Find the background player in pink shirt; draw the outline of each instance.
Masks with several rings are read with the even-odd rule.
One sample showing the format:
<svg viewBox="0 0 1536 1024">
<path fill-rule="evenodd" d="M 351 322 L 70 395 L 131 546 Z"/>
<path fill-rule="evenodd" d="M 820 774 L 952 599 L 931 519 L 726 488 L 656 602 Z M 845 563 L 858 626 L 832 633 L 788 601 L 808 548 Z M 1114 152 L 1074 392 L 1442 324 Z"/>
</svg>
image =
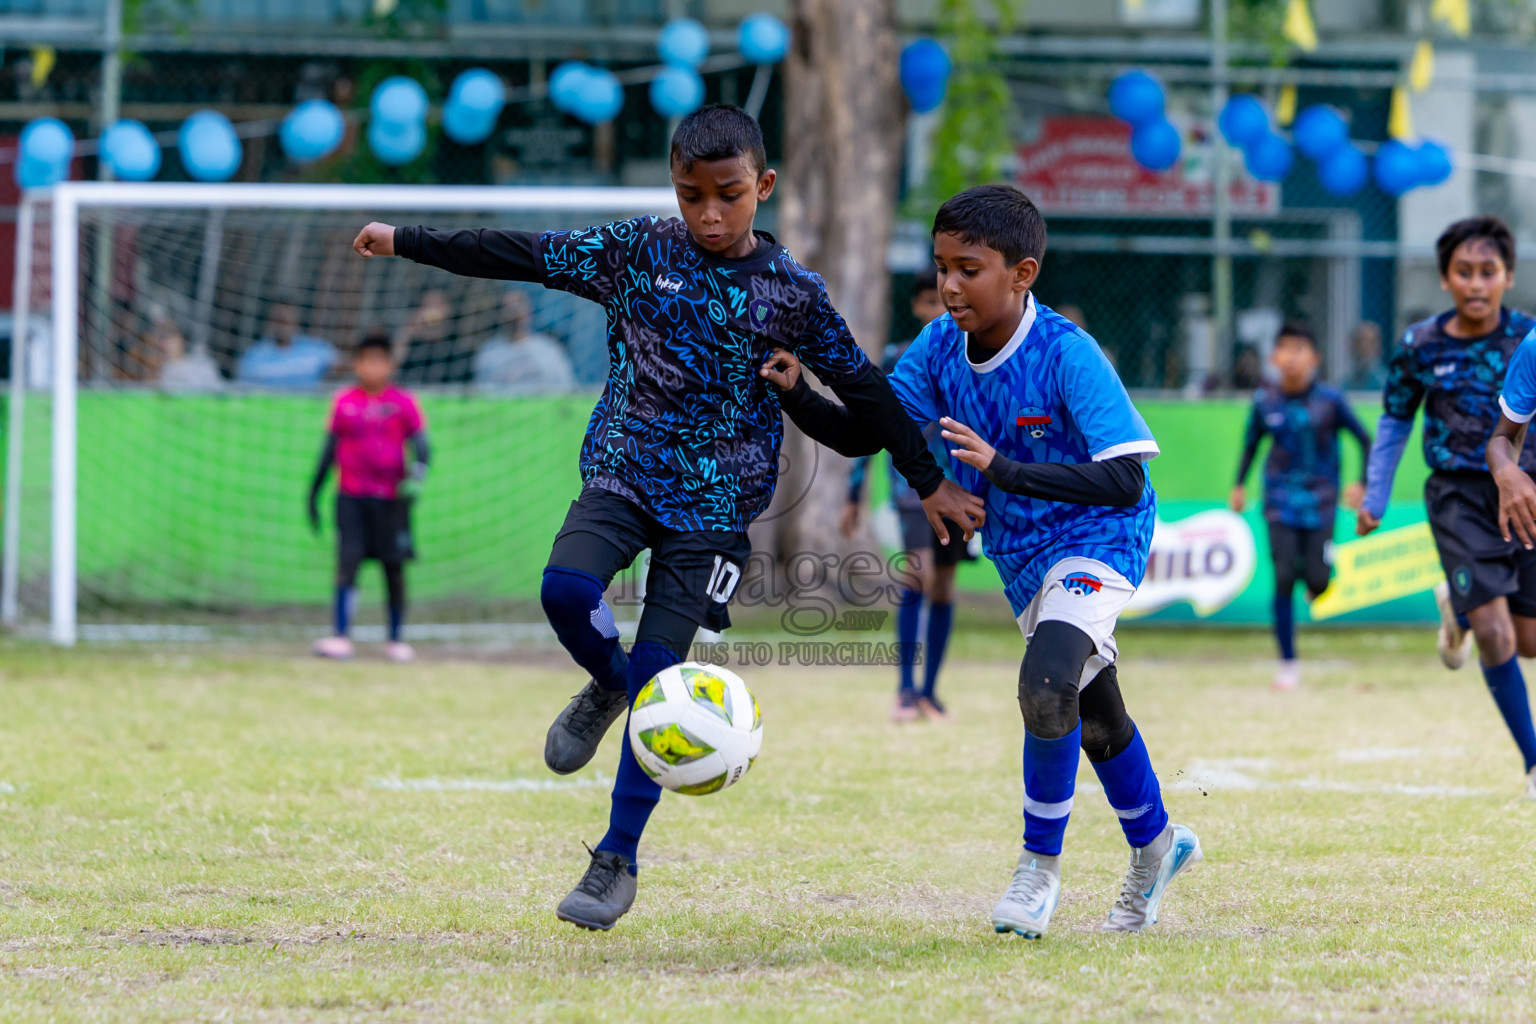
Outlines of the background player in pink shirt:
<svg viewBox="0 0 1536 1024">
<path fill-rule="evenodd" d="M 354 651 L 348 632 L 354 604 L 356 575 L 363 559 L 374 558 L 382 565 L 387 587 L 389 640 L 384 652 L 391 661 L 409 662 L 415 653 L 401 638 L 405 608 L 404 563 L 414 556 L 409 517 L 412 492 L 425 474 L 430 455 L 424 421 L 413 395 L 391 383 L 395 367 L 389 335 L 378 330 L 365 335 L 353 353 L 357 385 L 337 393 L 330 416 L 326 441 L 309 493 L 308 512 L 312 529 L 320 533 L 319 494 L 333 463 L 339 468 L 336 513 L 338 549 L 333 635 L 315 643 L 316 655 L 346 660 Z M 413 463 L 408 470 L 404 451 L 408 441 L 413 451 Z"/>
</svg>

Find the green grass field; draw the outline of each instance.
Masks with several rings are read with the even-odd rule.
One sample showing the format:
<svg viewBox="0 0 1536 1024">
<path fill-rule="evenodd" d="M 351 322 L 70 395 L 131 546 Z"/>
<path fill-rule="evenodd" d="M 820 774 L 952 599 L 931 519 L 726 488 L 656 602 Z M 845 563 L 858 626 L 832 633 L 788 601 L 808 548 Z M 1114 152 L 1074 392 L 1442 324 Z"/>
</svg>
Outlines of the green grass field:
<svg viewBox="0 0 1536 1024">
<path fill-rule="evenodd" d="M 541 762 L 545 725 L 582 681 L 549 650 L 454 660 L 438 654 L 413 667 L 317 664 L 288 649 L 85 649 L 67 654 L 15 642 L 0 647 L 0 1021 L 598 1021 L 1530 1020 L 1536 1013 L 1536 805 L 1523 801 L 1518 759 L 1475 670 L 1442 671 L 1428 634 L 1338 633 L 1304 638 L 1311 662 L 1302 692 L 1271 694 L 1267 640 L 1254 634 L 1124 632 L 1121 681 L 1167 787 L 1170 811 L 1202 836 L 1207 862 L 1176 883 L 1151 934 L 1105 937 L 1094 931 L 1118 890 L 1126 849 L 1085 761 L 1064 863 L 1065 898 L 1048 938 L 1036 943 L 992 934 L 986 915 L 1010 877 L 1021 827 L 1016 636 L 961 634 L 945 684 L 957 720 L 944 727 L 888 722 L 891 669 L 748 669 L 765 714 L 765 750 L 745 782 L 719 796 L 664 799 L 643 849 L 640 898 L 611 934 L 582 933 L 552 917 L 603 829 L 617 729 L 589 770 L 554 787 Z"/>
</svg>

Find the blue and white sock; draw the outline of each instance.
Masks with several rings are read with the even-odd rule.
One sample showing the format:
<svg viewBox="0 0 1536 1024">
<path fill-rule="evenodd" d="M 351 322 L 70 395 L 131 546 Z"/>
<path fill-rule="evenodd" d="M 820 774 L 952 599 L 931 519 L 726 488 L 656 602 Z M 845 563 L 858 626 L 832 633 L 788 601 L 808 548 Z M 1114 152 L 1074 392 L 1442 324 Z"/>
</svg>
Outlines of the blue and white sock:
<svg viewBox="0 0 1536 1024">
<path fill-rule="evenodd" d="M 928 611 L 928 621 L 925 650 L 923 696 L 932 699 L 935 695 L 936 683 L 951 632 L 953 619 L 953 603 L 930 603 Z"/>
<path fill-rule="evenodd" d="M 355 600 L 355 587 L 345 586 L 336 586 L 333 602 L 333 620 L 335 635 L 342 637 L 348 636 Z"/>
<path fill-rule="evenodd" d="M 1273 626 L 1281 659 L 1289 661 L 1296 658 L 1294 639 L 1295 625 L 1294 608 L 1292 594 L 1288 592 L 1284 594 L 1276 593 L 1273 602 Z"/>
<path fill-rule="evenodd" d="M 1483 674 L 1495 702 L 1521 752 L 1527 773 L 1536 765 L 1536 727 L 1534 727 L 1526 686 L 1516 655 L 1503 664 L 1491 667 L 1483 666 Z"/>
<path fill-rule="evenodd" d="M 661 788 L 639 765 L 628 741 L 628 722 L 626 716 L 619 767 L 612 792 L 609 829 L 597 846 L 598 850 L 618 853 L 628 859 L 633 874 L 637 858 L 638 845 L 649 818 L 660 798 Z M 627 690 L 631 704 L 647 680 L 663 669 L 684 660 L 665 646 L 649 641 L 641 641 L 634 644 L 629 657 Z"/>
<path fill-rule="evenodd" d="M 1148 753 L 1140 733 L 1137 729 L 1127 747 L 1114 757 L 1093 765 L 1111 807 L 1115 810 L 1128 843 L 1134 848 L 1146 847 L 1161 834 L 1169 820 L 1162 800 L 1160 786 L 1152 767 Z"/>
<path fill-rule="evenodd" d="M 1055 739 L 1043 739 L 1026 730 L 1023 756 L 1025 829 L 1024 846 L 1028 851 L 1047 856 L 1059 856 L 1073 802 L 1081 739 L 1080 723 L 1068 735 Z"/>
<path fill-rule="evenodd" d="M 914 668 L 918 650 L 918 637 L 923 598 L 922 590 L 903 589 L 897 611 L 897 637 L 900 662 L 900 690 L 902 694 L 915 694 L 916 689 Z"/>
<path fill-rule="evenodd" d="M 541 591 L 541 601 L 547 617 L 560 642 L 580 667 L 586 670 L 604 689 L 621 690 L 627 687 L 627 659 L 619 643 L 619 633 L 611 609 L 603 599 L 604 585 L 596 576 L 580 571 L 551 566 L 544 570 Z"/>
</svg>

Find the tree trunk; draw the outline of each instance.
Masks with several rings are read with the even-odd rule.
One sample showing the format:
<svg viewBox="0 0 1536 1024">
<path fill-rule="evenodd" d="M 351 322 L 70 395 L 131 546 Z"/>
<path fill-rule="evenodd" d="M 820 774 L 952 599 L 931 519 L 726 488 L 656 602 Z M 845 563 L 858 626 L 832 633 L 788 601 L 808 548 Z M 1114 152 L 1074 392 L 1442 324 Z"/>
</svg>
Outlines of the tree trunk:
<svg viewBox="0 0 1536 1024">
<path fill-rule="evenodd" d="M 825 277 L 831 299 L 866 352 L 877 361 L 887 342 L 891 292 L 885 259 L 891 235 L 904 139 L 905 104 L 899 83 L 894 0 L 792 0 L 793 44 L 784 64 L 785 150 L 779 194 L 781 240 L 799 260 Z M 781 561 L 796 552 L 846 553 L 848 544 L 836 527 L 847 489 L 848 460 L 818 446 L 789 426 L 785 444 L 786 464 L 776 542 Z"/>
</svg>

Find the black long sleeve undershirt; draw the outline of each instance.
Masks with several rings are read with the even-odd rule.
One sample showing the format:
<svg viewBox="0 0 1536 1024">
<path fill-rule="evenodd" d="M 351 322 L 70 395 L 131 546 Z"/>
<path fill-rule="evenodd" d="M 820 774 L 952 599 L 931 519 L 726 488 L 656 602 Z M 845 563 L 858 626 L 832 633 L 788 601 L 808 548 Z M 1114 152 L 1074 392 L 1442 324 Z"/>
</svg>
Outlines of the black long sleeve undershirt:
<svg viewBox="0 0 1536 1024">
<path fill-rule="evenodd" d="M 335 435 L 328 432 L 312 482 L 309 495 L 309 500 L 312 507 L 318 500 L 318 496 L 335 461 L 337 442 Z"/>
<path fill-rule="evenodd" d="M 536 255 L 537 232 L 485 228 L 441 231 L 419 226 L 395 227 L 394 246 L 397 256 L 464 276 L 503 280 L 541 282 Z"/>
<path fill-rule="evenodd" d="M 1145 486 L 1145 471 L 1139 456 L 1133 455 L 1085 464 L 1046 464 L 1020 463 L 997 454 L 985 474 L 991 483 L 1003 490 L 1043 500 L 1110 507 L 1132 507 L 1139 501 Z M 781 394 L 781 405 L 794 423 L 811 438 L 849 458 L 870 455 L 880 450 L 880 444 L 869 425 L 873 421 L 852 415 L 849 409 L 832 402 L 809 387 L 802 376 L 791 391 Z M 915 426 L 902 408 L 896 412 Z"/>
</svg>

